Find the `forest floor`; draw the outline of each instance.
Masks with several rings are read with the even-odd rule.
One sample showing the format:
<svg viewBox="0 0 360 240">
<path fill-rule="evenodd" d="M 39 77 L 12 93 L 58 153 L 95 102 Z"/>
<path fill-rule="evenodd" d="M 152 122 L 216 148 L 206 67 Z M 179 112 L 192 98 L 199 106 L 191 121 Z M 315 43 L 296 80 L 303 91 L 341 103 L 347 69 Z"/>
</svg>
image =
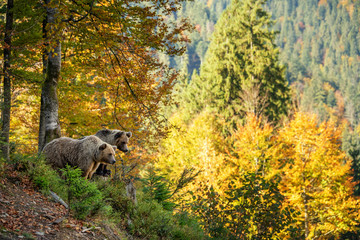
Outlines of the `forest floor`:
<svg viewBox="0 0 360 240">
<path fill-rule="evenodd" d="M 18 172 L 12 171 L 7 177 L 0 180 L 0 239 L 38 239 L 42 240 L 53 239 L 69 239 L 73 240 L 82 239 L 105 239 L 112 240 L 127 239 L 122 232 L 119 233 L 106 224 L 75 220 L 67 215 L 68 211 L 64 206 L 54 201 L 49 197 L 44 196 L 41 192 L 36 191 L 30 180 L 26 177 L 20 176 Z"/>
</svg>

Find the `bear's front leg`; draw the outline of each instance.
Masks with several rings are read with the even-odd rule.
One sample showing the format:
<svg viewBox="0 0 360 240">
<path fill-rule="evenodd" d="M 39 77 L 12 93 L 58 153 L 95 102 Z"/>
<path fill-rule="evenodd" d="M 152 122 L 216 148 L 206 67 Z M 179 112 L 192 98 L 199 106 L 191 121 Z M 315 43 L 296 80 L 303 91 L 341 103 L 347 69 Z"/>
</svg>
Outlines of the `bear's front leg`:
<svg viewBox="0 0 360 240">
<path fill-rule="evenodd" d="M 100 164 L 100 162 L 93 162 L 92 169 L 89 174 L 89 179 L 91 179 L 95 171 L 96 171 Z"/>
<path fill-rule="evenodd" d="M 91 177 L 92 176 L 91 172 L 92 172 L 95 162 L 92 161 L 92 162 L 88 168 L 84 171 L 84 175 L 85 179 L 90 179 Z M 91 173 L 91 176 L 90 175 Z"/>
</svg>

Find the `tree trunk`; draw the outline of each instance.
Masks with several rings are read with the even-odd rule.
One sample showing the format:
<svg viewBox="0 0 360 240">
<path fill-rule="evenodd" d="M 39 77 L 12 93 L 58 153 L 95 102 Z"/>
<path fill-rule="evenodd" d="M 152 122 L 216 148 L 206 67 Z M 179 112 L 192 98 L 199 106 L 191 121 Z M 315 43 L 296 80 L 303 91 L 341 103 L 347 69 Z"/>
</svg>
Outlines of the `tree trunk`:
<svg viewBox="0 0 360 240">
<path fill-rule="evenodd" d="M 304 221 L 305 235 L 305 239 L 308 239 L 309 233 L 309 227 L 308 210 L 308 202 L 307 198 L 306 187 L 304 187 L 303 192 L 304 198 L 303 202 L 304 200 Z"/>
<path fill-rule="evenodd" d="M 59 38 L 55 42 L 55 46 L 50 46 L 51 48 L 47 56 L 47 65 L 43 67 L 46 68 L 45 80 L 42 87 L 40 115 L 39 132 L 38 151 L 41 152 L 46 143 L 50 142 L 52 140 L 61 136 L 61 130 L 58 117 L 58 108 L 57 87 L 60 76 L 61 64 L 61 44 Z M 56 26 L 55 21 L 56 8 L 47 7 L 46 12 L 46 21 L 44 21 L 44 37 L 46 37 L 45 41 L 47 42 L 50 35 L 56 34 L 59 30 L 53 28 Z M 48 0 L 44 2 L 49 6 L 50 1 Z M 48 29 L 50 29 L 50 34 L 48 34 Z M 50 28 L 45 25 L 50 25 Z"/>
<path fill-rule="evenodd" d="M 5 41 L 4 54 L 4 58 L 3 73 L 4 73 L 3 92 L 2 118 L 1 141 L 1 149 L 2 155 L 7 161 L 9 158 L 9 134 L 10 128 L 11 94 L 10 60 L 11 58 L 11 42 L 13 27 L 13 10 L 14 4 L 13 0 L 8 0 L 7 3 L 6 21 L 4 43 Z"/>
</svg>

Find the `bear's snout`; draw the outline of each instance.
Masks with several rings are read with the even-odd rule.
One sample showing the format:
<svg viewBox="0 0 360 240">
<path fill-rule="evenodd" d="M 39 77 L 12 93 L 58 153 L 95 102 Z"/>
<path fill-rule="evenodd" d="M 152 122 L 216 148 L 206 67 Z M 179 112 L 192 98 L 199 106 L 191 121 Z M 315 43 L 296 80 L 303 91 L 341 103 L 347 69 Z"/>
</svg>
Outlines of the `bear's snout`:
<svg viewBox="0 0 360 240">
<path fill-rule="evenodd" d="M 110 159 L 110 164 L 115 164 L 116 161 L 113 159 L 111 161 Z"/>
</svg>

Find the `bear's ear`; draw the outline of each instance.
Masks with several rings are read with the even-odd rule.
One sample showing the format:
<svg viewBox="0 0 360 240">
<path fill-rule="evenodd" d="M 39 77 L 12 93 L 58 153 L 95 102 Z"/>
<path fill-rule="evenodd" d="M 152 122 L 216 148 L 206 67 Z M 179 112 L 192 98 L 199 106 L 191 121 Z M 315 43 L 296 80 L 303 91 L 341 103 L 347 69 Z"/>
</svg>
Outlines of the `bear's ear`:
<svg viewBox="0 0 360 240">
<path fill-rule="evenodd" d="M 106 149 L 107 145 L 108 144 L 104 143 L 100 145 L 99 150 L 102 151 L 105 149 Z"/>
<path fill-rule="evenodd" d="M 116 139 L 120 138 L 124 133 L 125 132 L 120 131 L 116 133 L 114 137 Z"/>
<path fill-rule="evenodd" d="M 126 134 L 128 138 L 131 138 L 132 134 L 131 132 L 127 132 Z"/>
<path fill-rule="evenodd" d="M 114 152 L 117 148 L 117 146 L 112 146 L 114 150 Z"/>
</svg>

